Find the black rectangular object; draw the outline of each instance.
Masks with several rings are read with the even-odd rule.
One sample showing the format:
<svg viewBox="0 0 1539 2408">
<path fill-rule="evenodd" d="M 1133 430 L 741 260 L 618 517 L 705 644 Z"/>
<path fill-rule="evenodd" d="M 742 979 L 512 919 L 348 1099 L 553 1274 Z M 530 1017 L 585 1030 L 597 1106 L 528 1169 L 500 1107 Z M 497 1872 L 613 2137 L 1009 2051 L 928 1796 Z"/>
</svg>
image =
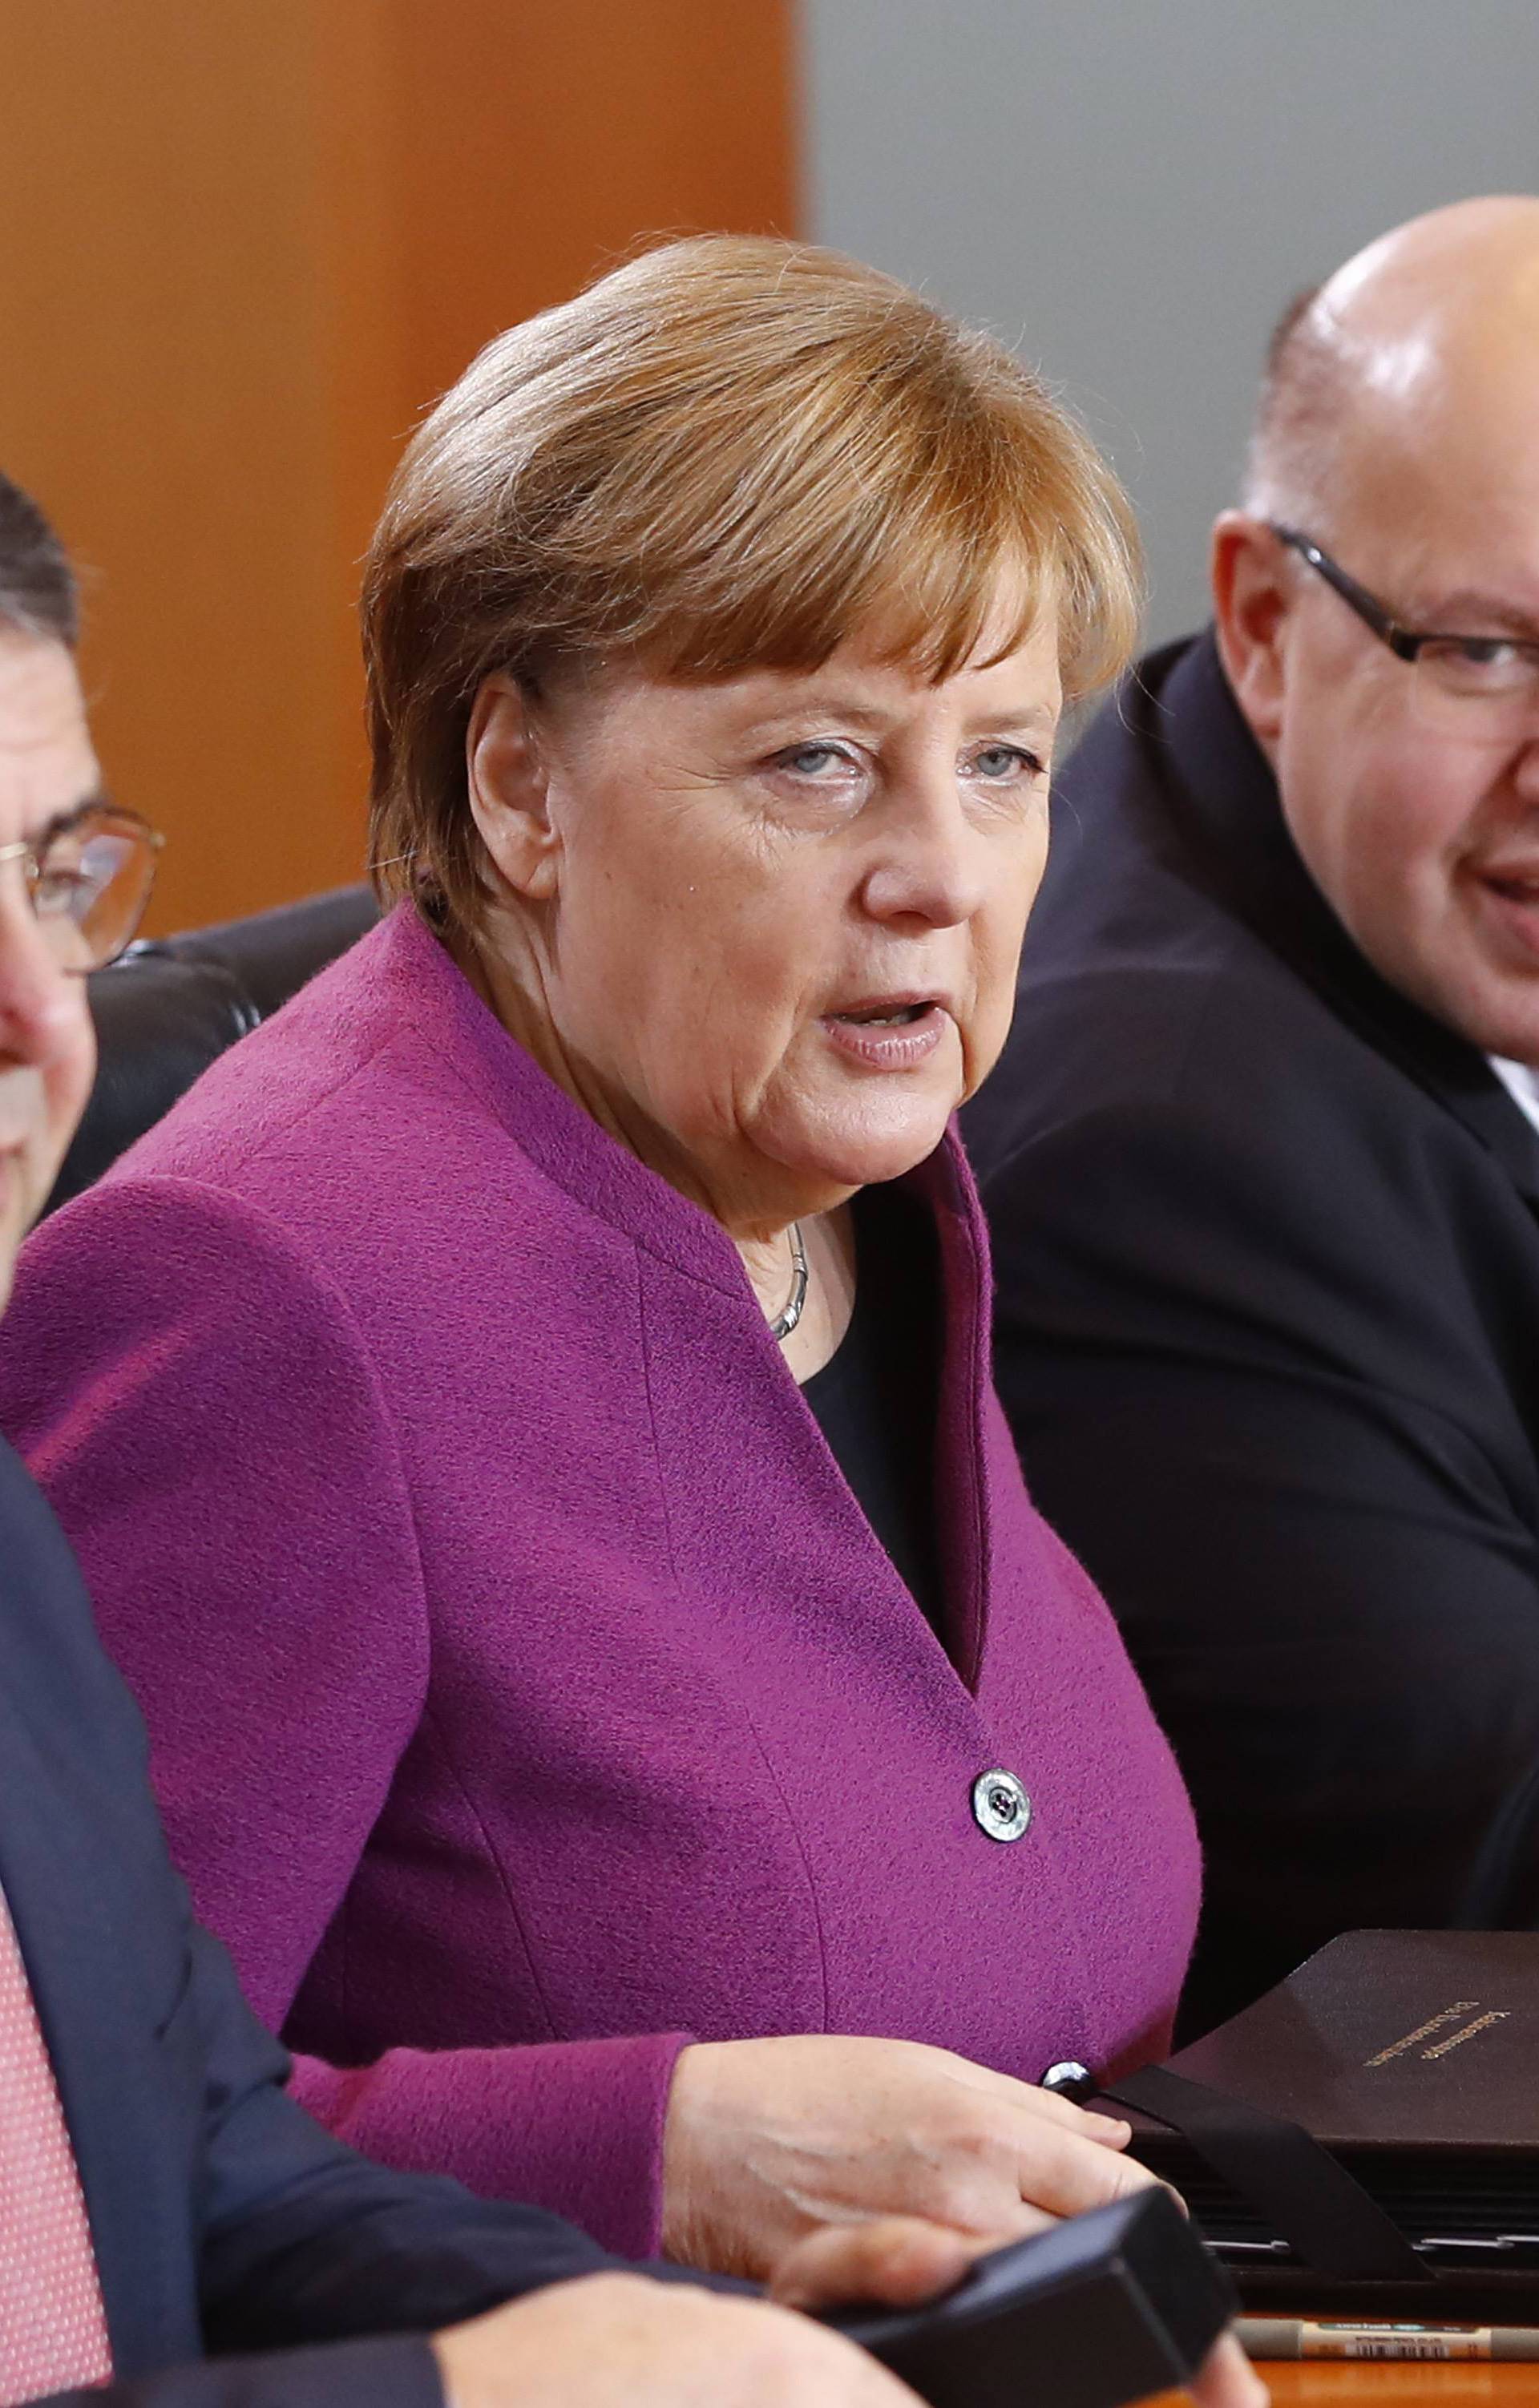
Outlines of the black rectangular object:
<svg viewBox="0 0 1539 2408">
<path fill-rule="evenodd" d="M 827 2319 L 872 2353 L 933 2408 L 1115 2408 L 1189 2383 L 1238 2304 L 1230 2284 L 1166 2191 L 1150 2189 L 981 2258 L 958 2289 L 913 2313 L 840 2315 Z"/>
</svg>

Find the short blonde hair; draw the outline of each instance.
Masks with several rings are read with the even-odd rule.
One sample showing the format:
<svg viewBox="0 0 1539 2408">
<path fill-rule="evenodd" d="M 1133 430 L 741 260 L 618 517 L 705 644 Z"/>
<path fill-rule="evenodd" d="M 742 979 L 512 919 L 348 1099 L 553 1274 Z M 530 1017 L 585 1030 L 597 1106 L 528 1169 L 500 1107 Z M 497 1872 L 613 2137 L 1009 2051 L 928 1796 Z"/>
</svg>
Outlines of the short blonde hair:
<svg viewBox="0 0 1539 2408">
<path fill-rule="evenodd" d="M 897 281 L 831 252 L 770 239 L 713 236 L 656 248 L 491 343 L 424 421 L 399 466 L 366 565 L 363 612 L 372 752 L 371 847 L 378 882 L 471 925 L 491 888 L 467 798 L 464 743 L 476 689 L 496 668 L 536 686 L 554 667 L 623 653 L 674 678 L 707 681 L 755 667 L 814 668 L 852 635 L 877 635 L 885 654 L 940 680 L 972 659 L 987 633 L 996 658 L 1022 640 L 1045 602 L 1057 606 L 1065 687 L 1079 697 L 1115 675 L 1132 649 L 1139 610 L 1139 552 L 1130 509 L 1112 472 L 1037 377 L 990 337 L 960 327 Z M 1019 623 L 994 646 L 992 614 L 1005 576 L 1019 585 Z"/>
</svg>

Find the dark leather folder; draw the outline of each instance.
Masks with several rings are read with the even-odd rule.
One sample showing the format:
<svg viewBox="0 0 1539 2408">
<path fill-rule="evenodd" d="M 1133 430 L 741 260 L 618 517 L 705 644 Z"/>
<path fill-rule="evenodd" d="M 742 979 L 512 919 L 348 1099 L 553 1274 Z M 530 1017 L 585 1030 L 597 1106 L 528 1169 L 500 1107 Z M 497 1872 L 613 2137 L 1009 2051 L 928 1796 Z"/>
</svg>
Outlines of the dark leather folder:
<svg viewBox="0 0 1539 2408">
<path fill-rule="evenodd" d="M 1278 2311 L 1539 2322 L 1539 1932 L 1365 1931 L 1338 1937 L 1265 1997 L 1171 2060 L 1115 2085 L 1104 2095 L 1135 2124 L 1134 2153 L 1179 2189 L 1249 2305 Z"/>
</svg>

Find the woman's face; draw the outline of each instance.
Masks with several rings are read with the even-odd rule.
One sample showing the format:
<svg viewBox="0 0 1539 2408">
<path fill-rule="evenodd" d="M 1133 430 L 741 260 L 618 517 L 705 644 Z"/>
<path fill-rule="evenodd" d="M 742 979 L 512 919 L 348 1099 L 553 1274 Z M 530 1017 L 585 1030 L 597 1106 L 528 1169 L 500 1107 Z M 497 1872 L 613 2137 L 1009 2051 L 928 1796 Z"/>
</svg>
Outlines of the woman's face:
<svg viewBox="0 0 1539 2408">
<path fill-rule="evenodd" d="M 510 680 L 487 681 L 471 724 L 471 786 L 480 827 L 503 875 L 532 909 L 495 914 L 490 937 L 543 1030 L 562 1082 L 640 1154 L 741 1233 L 828 1205 L 860 1185 L 898 1176 L 934 1150 L 950 1114 L 994 1064 L 1009 1025 L 1019 946 L 1046 854 L 1048 767 L 1061 700 L 1055 624 L 1046 623 L 1003 660 L 931 683 L 850 643 L 815 672 L 755 671 L 713 683 L 676 683 L 635 670 L 601 672 L 526 705 Z"/>
</svg>

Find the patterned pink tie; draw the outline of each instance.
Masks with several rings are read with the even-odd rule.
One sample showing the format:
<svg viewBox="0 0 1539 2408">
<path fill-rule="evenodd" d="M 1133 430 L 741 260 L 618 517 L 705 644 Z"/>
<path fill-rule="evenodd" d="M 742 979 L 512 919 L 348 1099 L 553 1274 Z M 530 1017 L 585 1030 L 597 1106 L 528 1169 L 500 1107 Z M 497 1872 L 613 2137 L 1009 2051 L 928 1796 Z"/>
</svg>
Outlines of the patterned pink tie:
<svg viewBox="0 0 1539 2408">
<path fill-rule="evenodd" d="M 0 2408 L 10 2408 L 64 2388 L 93 2386 L 110 2379 L 111 2358 L 93 2252 L 81 2188 L 51 2067 L 9 1914 L 0 1894 Z"/>
</svg>

